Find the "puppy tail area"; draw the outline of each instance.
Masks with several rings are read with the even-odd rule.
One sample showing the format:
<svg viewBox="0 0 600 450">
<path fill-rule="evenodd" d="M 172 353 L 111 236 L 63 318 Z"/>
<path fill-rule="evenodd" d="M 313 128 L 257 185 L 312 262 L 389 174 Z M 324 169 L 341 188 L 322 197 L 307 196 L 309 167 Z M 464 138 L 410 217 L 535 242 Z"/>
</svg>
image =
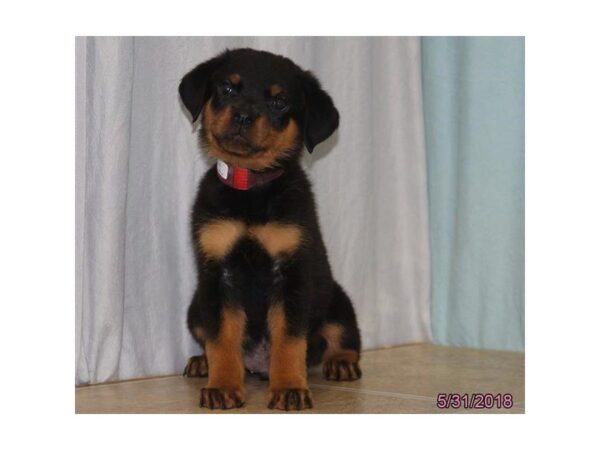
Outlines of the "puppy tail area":
<svg viewBox="0 0 600 450">
<path fill-rule="evenodd" d="M 325 323 L 310 337 L 307 359 L 309 367 L 323 362 L 323 373 L 326 379 L 340 381 L 351 381 L 360 378 L 362 374 L 359 364 L 361 345 L 360 332 L 358 328 L 355 312 L 350 300 L 339 284 L 335 282 L 333 294 L 333 299 L 326 317 Z"/>
</svg>

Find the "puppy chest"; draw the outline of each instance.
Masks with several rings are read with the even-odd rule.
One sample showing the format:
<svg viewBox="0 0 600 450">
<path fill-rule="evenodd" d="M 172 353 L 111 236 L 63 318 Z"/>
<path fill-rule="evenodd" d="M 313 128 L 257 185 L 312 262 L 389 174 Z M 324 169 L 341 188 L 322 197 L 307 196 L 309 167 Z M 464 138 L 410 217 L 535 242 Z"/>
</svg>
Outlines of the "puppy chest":
<svg viewBox="0 0 600 450">
<path fill-rule="evenodd" d="M 269 371 L 270 355 L 271 345 L 266 339 L 262 339 L 261 341 L 244 351 L 244 364 L 246 369 L 255 374 L 267 375 Z"/>
<path fill-rule="evenodd" d="M 298 225 L 273 222 L 262 224 L 249 225 L 237 220 L 229 219 L 219 219 L 204 224 L 197 230 L 197 242 L 200 250 L 207 259 L 221 261 L 231 254 L 237 245 L 244 239 L 248 239 L 256 243 L 273 259 L 283 259 L 292 255 L 300 248 L 303 240 L 303 230 Z"/>
</svg>

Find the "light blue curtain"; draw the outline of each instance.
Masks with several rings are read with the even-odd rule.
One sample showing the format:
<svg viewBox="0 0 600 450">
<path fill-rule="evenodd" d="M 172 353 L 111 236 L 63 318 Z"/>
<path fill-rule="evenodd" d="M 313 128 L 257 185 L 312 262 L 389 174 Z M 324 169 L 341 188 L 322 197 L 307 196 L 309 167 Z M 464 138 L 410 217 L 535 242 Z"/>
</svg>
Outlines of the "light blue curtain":
<svg viewBox="0 0 600 450">
<path fill-rule="evenodd" d="M 422 39 L 423 90 L 428 172 L 432 274 L 432 329 L 435 342 L 442 344 L 512 350 L 524 350 L 524 38 L 490 37 L 461 38 L 427 37 Z"/>
</svg>

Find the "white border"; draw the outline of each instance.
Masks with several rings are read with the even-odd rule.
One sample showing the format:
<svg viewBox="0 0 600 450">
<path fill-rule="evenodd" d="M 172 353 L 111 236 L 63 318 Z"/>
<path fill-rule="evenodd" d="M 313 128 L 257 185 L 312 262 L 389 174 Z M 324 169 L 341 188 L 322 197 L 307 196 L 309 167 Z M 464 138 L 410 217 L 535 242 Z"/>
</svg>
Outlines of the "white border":
<svg viewBox="0 0 600 450">
<path fill-rule="evenodd" d="M 25 447 L 57 444 L 87 448 L 188 448 L 218 445 L 224 446 L 305 448 L 309 446 L 344 448 L 432 447 L 499 448 L 551 444 L 580 448 L 595 438 L 598 368 L 598 270 L 600 221 L 598 215 L 600 70 L 598 66 L 597 15 L 585 2 L 572 1 L 562 7 L 553 2 L 418 1 L 412 3 L 371 1 L 364 5 L 347 2 L 301 1 L 284 6 L 281 1 L 255 2 L 119 2 L 109 0 L 101 2 L 24 2 L 5 7 L 2 19 L 2 78 L 0 96 L 3 129 L 0 162 L 2 294 L 1 301 L 3 376 L 3 440 Z M 319 416 L 315 417 L 103 416 L 73 416 L 74 250 L 74 38 L 76 34 L 205 35 L 235 34 L 308 35 L 479 35 L 526 35 L 527 95 L 527 219 L 526 286 L 527 326 L 527 415 L 518 417 L 478 416 Z"/>
</svg>

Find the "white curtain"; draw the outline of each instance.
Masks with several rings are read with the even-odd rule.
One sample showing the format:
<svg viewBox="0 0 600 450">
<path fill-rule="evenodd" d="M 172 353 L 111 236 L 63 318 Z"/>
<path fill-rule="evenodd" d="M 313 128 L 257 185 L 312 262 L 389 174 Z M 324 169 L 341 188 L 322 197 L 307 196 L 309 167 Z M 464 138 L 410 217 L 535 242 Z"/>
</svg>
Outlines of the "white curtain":
<svg viewBox="0 0 600 450">
<path fill-rule="evenodd" d="M 197 137 L 182 110 L 177 93 L 178 82 L 189 69 L 226 48 L 251 47 L 287 55 L 305 69 L 314 70 L 334 100 L 341 114 L 341 128 L 304 161 L 314 187 L 323 234 L 335 276 L 349 293 L 356 307 L 365 349 L 430 340 L 430 282 L 425 151 L 422 108 L 420 46 L 419 38 L 322 38 L 214 37 L 149 38 L 77 38 L 76 277 L 76 382 L 80 384 L 181 372 L 188 356 L 199 353 L 185 326 L 186 310 L 195 286 L 189 227 L 189 214 L 198 181 L 211 162 L 199 151 Z"/>
</svg>

